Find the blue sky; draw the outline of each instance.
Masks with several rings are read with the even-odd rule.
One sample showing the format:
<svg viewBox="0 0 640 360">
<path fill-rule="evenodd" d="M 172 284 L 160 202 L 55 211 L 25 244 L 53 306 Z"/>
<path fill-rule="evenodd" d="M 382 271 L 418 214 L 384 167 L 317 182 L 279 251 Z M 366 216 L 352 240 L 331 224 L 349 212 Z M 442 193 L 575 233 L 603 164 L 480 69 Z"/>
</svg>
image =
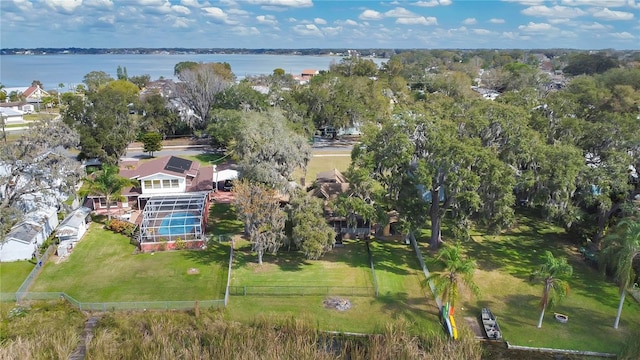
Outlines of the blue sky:
<svg viewBox="0 0 640 360">
<path fill-rule="evenodd" d="M 281 48 L 511 48 L 640 49 L 640 0 L 431 0 L 407 1 L 231 0 L 0 0 L 0 39 L 2 48 L 69 47 L 114 47 Z"/>
</svg>

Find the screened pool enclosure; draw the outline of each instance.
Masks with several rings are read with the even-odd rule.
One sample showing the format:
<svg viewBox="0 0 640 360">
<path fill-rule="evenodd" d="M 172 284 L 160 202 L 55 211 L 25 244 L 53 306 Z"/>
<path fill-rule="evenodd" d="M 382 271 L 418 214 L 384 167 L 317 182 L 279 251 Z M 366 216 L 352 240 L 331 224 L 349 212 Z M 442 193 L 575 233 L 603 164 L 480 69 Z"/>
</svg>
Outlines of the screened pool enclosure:
<svg viewBox="0 0 640 360">
<path fill-rule="evenodd" d="M 185 193 L 185 194 L 166 196 L 154 196 L 147 199 L 142 215 L 139 237 L 140 244 L 147 243 L 154 243 L 181 240 L 187 241 L 192 240 L 201 240 L 205 236 L 203 231 L 206 225 L 206 221 L 208 201 L 208 193 Z"/>
</svg>

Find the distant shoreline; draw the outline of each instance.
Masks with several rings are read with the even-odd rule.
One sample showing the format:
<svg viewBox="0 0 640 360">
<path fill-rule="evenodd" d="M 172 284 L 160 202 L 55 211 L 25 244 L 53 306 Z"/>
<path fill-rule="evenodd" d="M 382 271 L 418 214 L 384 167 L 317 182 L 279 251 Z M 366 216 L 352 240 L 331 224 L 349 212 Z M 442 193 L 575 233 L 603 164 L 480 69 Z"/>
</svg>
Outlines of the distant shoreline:
<svg viewBox="0 0 640 360">
<path fill-rule="evenodd" d="M 277 55 L 300 56 L 356 56 L 385 59 L 396 53 L 396 50 L 386 49 L 244 49 L 222 48 L 9 48 L 7 49 L 0 49 L 0 55 L 20 55 L 24 56 L 41 55 Z"/>
</svg>

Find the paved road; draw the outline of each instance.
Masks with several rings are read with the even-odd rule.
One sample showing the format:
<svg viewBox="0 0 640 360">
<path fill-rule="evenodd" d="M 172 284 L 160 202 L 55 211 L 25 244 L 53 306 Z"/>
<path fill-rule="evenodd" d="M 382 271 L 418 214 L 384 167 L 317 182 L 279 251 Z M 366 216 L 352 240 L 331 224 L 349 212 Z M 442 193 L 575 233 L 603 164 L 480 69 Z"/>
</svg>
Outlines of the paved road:
<svg viewBox="0 0 640 360">
<path fill-rule="evenodd" d="M 339 156 L 350 156 L 355 141 L 339 140 L 334 141 L 317 137 L 314 140 L 313 150 L 314 156 L 322 157 L 323 156 L 336 156 L 335 153 L 343 153 Z M 164 146 L 162 150 L 153 154 L 156 156 L 165 156 L 170 155 L 174 156 L 195 155 L 214 151 L 209 146 L 205 145 L 180 145 L 178 146 Z M 149 155 L 142 151 L 142 147 L 129 147 L 124 157 L 131 158 L 145 158 Z"/>
</svg>

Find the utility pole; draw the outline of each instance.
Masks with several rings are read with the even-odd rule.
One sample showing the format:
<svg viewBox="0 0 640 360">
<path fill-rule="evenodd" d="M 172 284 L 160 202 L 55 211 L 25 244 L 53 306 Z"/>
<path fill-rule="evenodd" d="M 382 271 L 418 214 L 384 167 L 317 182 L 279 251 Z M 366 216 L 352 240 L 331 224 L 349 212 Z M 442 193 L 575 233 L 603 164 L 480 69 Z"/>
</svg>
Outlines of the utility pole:
<svg viewBox="0 0 640 360">
<path fill-rule="evenodd" d="M 2 124 L 2 136 L 5 144 L 7 143 L 6 128 L 6 115 L 2 112 L 0 112 L 0 121 Z"/>
</svg>

